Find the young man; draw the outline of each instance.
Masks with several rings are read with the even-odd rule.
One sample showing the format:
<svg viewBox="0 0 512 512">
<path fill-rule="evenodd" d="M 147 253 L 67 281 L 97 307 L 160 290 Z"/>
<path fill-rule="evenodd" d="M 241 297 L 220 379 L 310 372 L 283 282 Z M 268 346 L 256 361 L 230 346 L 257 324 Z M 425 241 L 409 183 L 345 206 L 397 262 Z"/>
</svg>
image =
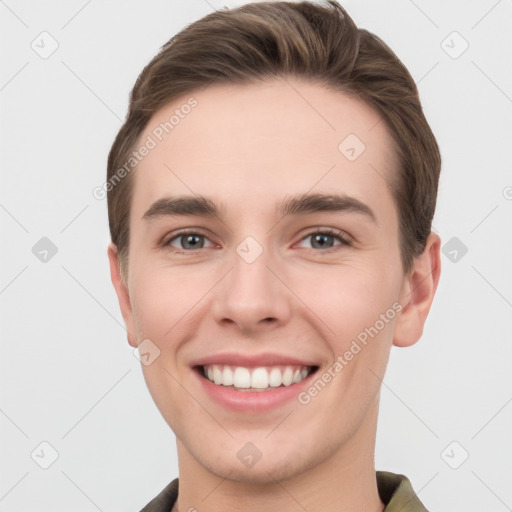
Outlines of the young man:
<svg viewBox="0 0 512 512">
<path fill-rule="evenodd" d="M 192 24 L 170 40 L 142 72 L 132 91 L 128 116 L 111 149 L 108 164 L 108 207 L 112 242 L 108 250 L 112 277 L 131 345 L 139 348 L 145 379 L 156 404 L 177 438 L 178 476 L 143 511 L 372 511 L 425 511 L 406 476 L 374 470 L 374 454 L 380 389 L 391 346 L 410 346 L 420 339 L 440 275 L 440 238 L 431 231 L 440 167 L 439 149 L 421 109 L 416 86 L 402 63 L 378 37 L 357 27 L 338 3 L 251 3 L 236 9 L 217 11 Z"/>
</svg>

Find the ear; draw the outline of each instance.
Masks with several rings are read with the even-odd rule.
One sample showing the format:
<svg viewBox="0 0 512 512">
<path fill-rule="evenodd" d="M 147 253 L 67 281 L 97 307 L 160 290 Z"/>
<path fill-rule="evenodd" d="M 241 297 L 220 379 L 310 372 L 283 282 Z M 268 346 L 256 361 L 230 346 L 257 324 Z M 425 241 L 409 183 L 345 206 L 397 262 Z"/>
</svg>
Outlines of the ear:
<svg viewBox="0 0 512 512">
<path fill-rule="evenodd" d="M 137 339 L 130 298 L 127 286 L 123 280 L 121 274 L 117 248 L 115 244 L 111 243 L 108 247 L 108 256 L 110 264 L 110 268 L 111 280 L 116 292 L 121 311 L 127 330 L 127 338 L 129 343 L 133 348 L 137 347 Z"/>
<path fill-rule="evenodd" d="M 397 318 L 395 325 L 393 344 L 402 347 L 411 346 L 419 340 L 423 332 L 424 325 L 434 297 L 440 277 L 441 265 L 440 251 L 441 241 L 439 236 L 432 232 L 427 239 L 424 251 L 414 259 L 413 266 L 410 272 L 405 276 L 399 300 L 403 308 Z"/>
</svg>

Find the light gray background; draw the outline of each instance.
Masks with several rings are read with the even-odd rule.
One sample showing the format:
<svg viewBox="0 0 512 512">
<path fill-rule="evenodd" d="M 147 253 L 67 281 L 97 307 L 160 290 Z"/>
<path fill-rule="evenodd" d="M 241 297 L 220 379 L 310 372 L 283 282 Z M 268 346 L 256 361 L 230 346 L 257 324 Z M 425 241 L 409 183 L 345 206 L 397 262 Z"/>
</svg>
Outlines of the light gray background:
<svg viewBox="0 0 512 512">
<path fill-rule="evenodd" d="M 178 474 L 174 436 L 154 405 L 145 384 L 140 366 L 128 343 L 109 274 L 106 250 L 109 239 L 105 200 L 95 200 L 91 190 L 104 182 L 107 153 L 125 114 L 129 92 L 140 70 L 167 40 L 187 24 L 224 5 L 234 7 L 244 2 L 189 1 L 5 1 L 0 2 L 1 71 L 0 79 L 1 159 L 0 219 L 2 230 L 0 289 L 1 327 L 0 390 L 0 509 L 4 511 L 137 511 Z M 435 226 L 445 245 L 453 237 L 458 238 L 446 247 L 440 284 L 421 342 L 410 348 L 393 348 L 383 388 L 376 454 L 376 468 L 406 474 L 430 511 L 512 511 L 512 399 L 511 290 L 512 134 L 512 2 L 508 0 L 457 1 L 395 0 L 386 2 L 349 0 L 342 3 L 358 24 L 380 35 L 405 63 L 418 84 L 425 111 L 442 150 L 443 164 Z M 42 237 L 48 237 L 59 251 L 42 263 L 31 250 Z M 53 37 L 59 48 L 45 60 L 30 45 L 50 50 Z M 48 470 L 39 466 L 52 461 L 46 441 L 59 453 Z M 464 256 L 460 250 L 461 242 L 469 249 Z"/>
</svg>

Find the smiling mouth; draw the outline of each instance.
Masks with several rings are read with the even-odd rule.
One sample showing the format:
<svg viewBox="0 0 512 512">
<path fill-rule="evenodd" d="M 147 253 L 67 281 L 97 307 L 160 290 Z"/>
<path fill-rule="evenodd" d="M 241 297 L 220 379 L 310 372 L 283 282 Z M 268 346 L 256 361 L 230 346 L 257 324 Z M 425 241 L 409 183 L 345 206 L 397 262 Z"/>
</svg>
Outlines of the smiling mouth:
<svg viewBox="0 0 512 512">
<path fill-rule="evenodd" d="M 253 392 L 270 391 L 277 388 L 289 387 L 302 381 L 314 373 L 318 370 L 318 366 L 284 365 L 263 366 L 251 368 L 224 364 L 197 365 L 195 369 L 201 376 L 216 385 L 240 391 Z"/>
</svg>

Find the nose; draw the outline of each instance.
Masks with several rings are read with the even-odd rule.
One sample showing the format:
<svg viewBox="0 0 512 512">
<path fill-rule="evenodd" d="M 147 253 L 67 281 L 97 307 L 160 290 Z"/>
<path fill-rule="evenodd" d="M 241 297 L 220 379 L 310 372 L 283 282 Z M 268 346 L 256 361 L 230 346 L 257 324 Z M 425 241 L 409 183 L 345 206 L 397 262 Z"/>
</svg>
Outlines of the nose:
<svg viewBox="0 0 512 512">
<path fill-rule="evenodd" d="M 212 306 L 212 312 L 216 321 L 225 327 L 235 326 L 245 334 L 249 334 L 286 324 L 290 318 L 292 294 L 285 284 L 286 280 L 280 271 L 278 262 L 265 250 L 253 260 L 248 258 L 241 249 L 233 258 L 231 268 L 216 290 Z"/>
</svg>

